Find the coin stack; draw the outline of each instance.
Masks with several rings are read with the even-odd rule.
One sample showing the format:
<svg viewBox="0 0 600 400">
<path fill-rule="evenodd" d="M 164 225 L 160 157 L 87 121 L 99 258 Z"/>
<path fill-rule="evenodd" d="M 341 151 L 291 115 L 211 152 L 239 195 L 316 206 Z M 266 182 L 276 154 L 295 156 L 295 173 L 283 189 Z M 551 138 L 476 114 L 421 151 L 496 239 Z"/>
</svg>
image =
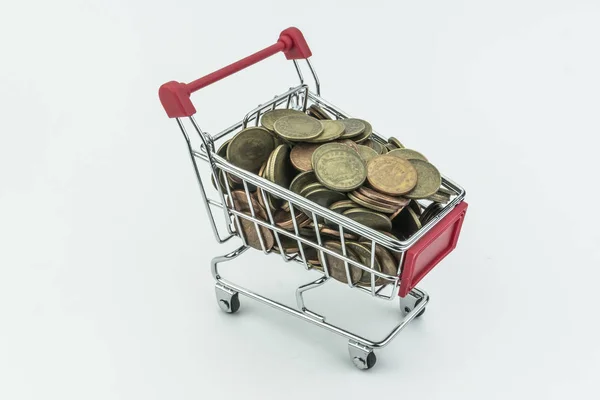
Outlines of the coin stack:
<svg viewBox="0 0 600 400">
<path fill-rule="evenodd" d="M 306 113 L 291 109 L 274 109 L 262 115 L 260 127 L 250 127 L 241 131 L 219 148 L 218 154 L 236 166 L 256 174 L 309 200 L 395 239 L 405 240 L 434 218 L 451 198 L 452 193 L 441 186 L 441 173 L 420 152 L 407 148 L 393 136 L 385 144 L 373 137 L 371 124 L 364 120 L 352 118 L 334 120 L 321 106 L 311 104 Z M 293 215 L 288 202 L 248 184 L 251 195 L 249 199 L 239 178 L 228 175 L 226 179 L 219 175 L 218 183 L 226 194 L 226 185 L 231 189 L 230 206 L 247 215 L 251 214 L 250 203 L 256 218 L 267 221 L 269 213 L 278 227 L 293 232 L 298 228 L 300 235 L 314 243 L 317 229 L 325 247 L 336 253 L 343 254 L 340 232 L 336 223 L 319 217 L 314 221 L 311 213 L 295 205 Z M 365 286 L 371 285 L 371 274 L 352 265 L 347 275 L 343 259 L 329 255 L 324 256 L 313 247 L 304 244 L 301 250 L 297 241 L 281 233 L 277 242 L 272 230 L 262 226 L 257 229 L 252 221 L 240 217 L 238 229 L 251 247 L 289 254 L 301 252 L 310 266 L 322 269 L 325 260 L 331 276 L 340 281 Z M 347 257 L 364 265 L 371 265 L 371 245 L 357 233 L 343 230 Z M 377 244 L 372 268 L 392 276 L 396 275 L 400 256 Z M 423 210 L 417 199 L 426 199 L 432 203 Z M 375 284 L 380 285 L 386 281 L 377 277 Z"/>
</svg>

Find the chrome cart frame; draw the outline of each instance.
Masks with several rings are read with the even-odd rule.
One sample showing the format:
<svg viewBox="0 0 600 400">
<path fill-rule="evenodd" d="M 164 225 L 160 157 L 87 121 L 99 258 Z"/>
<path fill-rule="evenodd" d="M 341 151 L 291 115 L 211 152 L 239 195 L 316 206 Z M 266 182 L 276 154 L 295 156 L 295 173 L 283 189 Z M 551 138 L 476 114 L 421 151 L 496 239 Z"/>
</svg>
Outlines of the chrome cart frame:
<svg viewBox="0 0 600 400">
<path fill-rule="evenodd" d="M 247 126 L 258 125 L 262 114 L 275 108 L 291 108 L 304 111 L 312 104 L 316 104 L 338 119 L 349 118 L 348 114 L 321 97 L 321 85 L 310 59 L 310 51 L 300 31 L 292 27 L 282 32 L 277 43 L 250 56 L 189 84 L 170 82 L 162 86 L 159 93 L 163 105 L 169 116 L 175 119 L 185 138 L 212 230 L 218 243 L 223 243 L 236 236 L 242 240 L 242 246 L 226 255 L 215 257 L 211 263 L 213 277 L 216 281 L 216 297 L 221 309 L 229 313 L 235 312 L 240 308 L 239 293 L 347 338 L 350 357 L 359 369 L 369 369 L 375 364 L 376 358 L 373 350 L 385 347 L 409 322 L 423 313 L 429 301 L 429 294 L 414 286 L 455 247 L 467 207 L 464 201 L 465 190 L 444 175 L 441 185 L 453 194 L 449 203 L 431 220 L 407 240 L 396 240 L 330 210 L 256 175 L 233 165 L 216 153 L 215 146 L 216 141 L 228 139 Z M 189 99 L 191 93 L 276 53 L 283 52 L 288 59 L 292 59 L 300 84 L 249 111 L 243 119 L 215 135 L 211 135 L 201 129 L 193 116 L 195 110 Z M 296 308 L 290 307 L 225 279 L 219 273 L 219 264 L 232 260 L 243 254 L 248 248 L 244 235 L 240 235 L 240 218 L 251 221 L 259 234 L 259 240 L 264 254 L 277 254 L 266 248 L 259 225 L 272 231 L 279 249 L 283 249 L 281 242 L 282 235 L 297 241 L 299 251 L 294 254 L 279 253 L 284 262 L 294 262 L 323 273 L 321 277 L 296 289 Z M 379 340 L 369 339 L 326 321 L 326 317 L 306 307 L 303 296 L 304 292 L 322 287 L 331 278 L 325 254 L 343 260 L 349 288 L 357 289 L 372 297 L 393 301 L 399 295 L 402 318 L 385 337 Z M 257 192 L 267 204 L 267 195 L 272 194 L 288 203 L 294 227 L 293 231 L 284 230 L 275 223 L 271 209 L 266 206 L 267 220 L 258 218 L 251 199 L 251 188 L 259 188 Z M 348 257 L 344 237 L 345 232 L 357 235 L 369 243 L 371 250 L 371 262 L 367 265 Z M 375 246 L 381 246 L 399 255 L 398 273 L 392 276 L 371 268 L 375 261 Z M 323 218 L 338 225 L 342 255 L 325 247 L 317 225 Z M 219 185 L 219 178 L 226 182 L 233 178 L 242 185 L 250 208 L 250 214 L 243 213 L 233 207 L 230 185 Z M 301 235 L 296 219 L 297 210 L 301 210 L 313 220 L 316 241 Z M 216 187 L 216 199 L 207 195 L 208 186 L 202 181 L 200 160 L 208 164 Z M 351 283 L 350 265 L 370 273 L 370 286 L 361 286 Z M 310 246 L 321 254 L 322 269 L 316 269 L 306 260 L 305 251 Z M 305 59 L 314 81 L 314 93 L 305 82 L 298 59 Z M 218 213 L 223 215 L 226 232 L 216 224 Z M 373 140 L 387 143 L 380 135 L 373 131 Z"/>
</svg>

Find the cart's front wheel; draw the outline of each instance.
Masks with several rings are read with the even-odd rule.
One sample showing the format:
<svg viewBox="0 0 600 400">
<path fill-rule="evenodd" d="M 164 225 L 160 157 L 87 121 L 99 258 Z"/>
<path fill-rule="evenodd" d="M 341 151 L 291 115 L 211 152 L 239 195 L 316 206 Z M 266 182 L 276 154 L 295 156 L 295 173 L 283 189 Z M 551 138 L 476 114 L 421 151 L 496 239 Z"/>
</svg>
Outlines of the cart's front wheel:
<svg viewBox="0 0 600 400">
<path fill-rule="evenodd" d="M 228 313 L 234 313 L 238 311 L 240 307 L 239 294 L 231 289 L 224 287 L 220 285 L 216 285 L 216 295 L 218 304 L 220 308 L 224 311 Z"/>
<path fill-rule="evenodd" d="M 377 359 L 374 351 L 370 348 L 353 341 L 349 341 L 349 351 L 350 357 L 352 361 L 356 367 L 362 370 L 367 370 L 372 368 L 376 363 Z"/>
</svg>

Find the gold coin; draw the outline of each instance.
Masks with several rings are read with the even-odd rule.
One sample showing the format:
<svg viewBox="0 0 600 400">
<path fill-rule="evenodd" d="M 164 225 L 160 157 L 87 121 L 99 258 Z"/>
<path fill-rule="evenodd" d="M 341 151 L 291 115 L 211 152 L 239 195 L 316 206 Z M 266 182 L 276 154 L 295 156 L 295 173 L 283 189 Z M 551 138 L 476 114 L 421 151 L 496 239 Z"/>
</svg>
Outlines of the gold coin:
<svg viewBox="0 0 600 400">
<path fill-rule="evenodd" d="M 361 206 L 380 212 L 388 214 L 391 214 L 397 211 L 398 207 L 394 207 L 390 205 L 378 203 L 377 202 L 367 198 L 358 191 L 355 191 L 348 193 L 348 197 L 353 201 Z"/>
<path fill-rule="evenodd" d="M 442 193 L 448 196 L 451 196 L 455 194 L 454 192 L 441 186 L 438 190 L 439 193 Z"/>
<path fill-rule="evenodd" d="M 302 172 L 312 171 L 312 155 L 316 149 L 321 145 L 319 144 L 300 143 L 293 147 L 290 153 L 290 159 L 293 166 L 298 170 Z"/>
<path fill-rule="evenodd" d="M 251 127 L 241 131 L 233 137 L 226 150 L 227 158 L 232 164 L 245 170 L 253 173 L 257 172 L 263 163 L 267 160 L 274 148 L 273 140 L 271 135 L 266 129 L 259 127 Z"/>
<path fill-rule="evenodd" d="M 417 184 L 412 190 L 404 195 L 405 197 L 413 199 L 420 199 L 428 197 L 437 192 L 441 184 L 441 175 L 435 166 L 425 161 L 416 159 L 409 161 L 417 171 Z"/>
<path fill-rule="evenodd" d="M 387 149 L 384 150 L 385 146 L 371 138 L 367 140 L 366 140 L 363 145 L 368 147 L 374 150 L 378 154 L 382 154 L 387 153 Z"/>
<path fill-rule="evenodd" d="M 363 120 L 362 122 L 365 124 L 365 129 L 361 134 L 357 136 L 352 138 L 356 143 L 364 143 L 368 141 L 371 137 L 372 133 L 372 126 L 368 122 Z"/>
<path fill-rule="evenodd" d="M 329 151 L 334 149 L 342 151 L 347 149 L 350 147 L 346 145 L 338 142 L 331 142 L 333 143 L 328 143 L 320 145 L 312 154 L 311 161 L 312 166 L 313 164 L 313 171 L 314 169 L 314 165 L 317 158 L 319 158 L 322 153 Z"/>
<path fill-rule="evenodd" d="M 323 132 L 323 126 L 322 122 L 305 114 L 300 114 L 298 115 L 290 115 L 282 117 L 276 120 L 274 127 L 275 132 L 281 137 L 289 141 L 305 141 L 309 139 L 315 138 Z"/>
<path fill-rule="evenodd" d="M 295 230 L 294 229 L 294 222 L 292 217 L 291 212 L 282 209 L 278 209 L 273 216 L 273 219 L 276 225 L 283 229 L 291 231 Z M 295 218 L 297 227 L 302 227 L 307 226 L 311 222 L 308 216 L 300 211 L 295 211 Z"/>
<path fill-rule="evenodd" d="M 438 190 L 439 191 L 435 193 L 430 196 L 427 197 L 428 200 L 430 200 L 434 202 L 445 204 L 449 202 L 451 197 L 443 193 Z"/>
<path fill-rule="evenodd" d="M 345 194 L 324 188 L 317 188 L 307 193 L 306 193 L 305 197 L 310 200 L 328 209 L 330 205 L 338 201 L 346 199 Z"/>
<path fill-rule="evenodd" d="M 370 160 L 378 155 L 378 152 L 372 148 L 368 146 L 362 145 L 358 145 L 358 151 L 362 159 L 366 162 L 370 161 Z"/>
<path fill-rule="evenodd" d="M 381 268 L 381 272 L 391 276 L 396 276 L 398 271 L 398 262 L 393 254 L 383 246 L 376 244 L 375 249 L 376 256 L 379 262 Z M 376 286 L 385 283 L 385 282 L 392 283 L 392 282 L 380 277 L 376 277 Z M 371 241 L 367 240 L 361 240 L 360 243 L 367 245 L 370 251 L 371 248 Z"/>
<path fill-rule="evenodd" d="M 317 182 L 317 179 L 313 171 L 308 171 L 299 174 L 293 179 L 289 186 L 289 190 L 297 194 L 300 194 L 301 190 L 306 186 L 311 183 Z"/>
<path fill-rule="evenodd" d="M 309 107 L 308 111 L 313 112 L 311 113 L 315 114 L 315 118 L 322 120 L 330 120 L 332 119 L 330 115 L 321 107 L 315 104 L 314 104 Z"/>
<path fill-rule="evenodd" d="M 342 139 L 334 141 L 334 143 L 338 143 L 343 144 L 348 146 L 354 150 L 358 152 L 359 151 L 358 146 L 353 140 L 349 139 Z"/>
<path fill-rule="evenodd" d="M 359 223 L 375 230 L 391 231 L 392 227 L 392 223 L 390 219 L 385 215 L 368 209 L 362 208 L 353 208 L 343 212 L 343 215 Z"/>
<path fill-rule="evenodd" d="M 420 159 L 418 160 L 428 161 L 426 157 L 422 154 L 414 150 L 405 148 L 401 148 L 403 149 L 396 149 L 389 152 L 388 155 L 389 155 L 409 160 Z"/>
<path fill-rule="evenodd" d="M 332 148 L 325 151 L 319 152 L 317 157 L 313 157 L 313 167 L 318 180 L 325 186 L 330 189 L 342 192 L 347 192 L 355 189 L 363 184 L 366 178 L 367 172 L 366 165 L 358 153 L 344 146 L 346 148 Z"/>
<path fill-rule="evenodd" d="M 419 217 L 414 211 L 411 207 L 405 207 L 394 220 L 393 225 L 393 232 L 396 236 L 402 240 L 406 240 L 415 233 L 422 227 Z"/>
<path fill-rule="evenodd" d="M 343 123 L 339 121 L 329 120 L 322 120 L 321 122 L 323 126 L 323 131 L 320 135 L 315 138 L 311 139 L 307 139 L 306 141 L 312 143 L 322 143 L 329 142 L 338 138 L 343 134 L 345 127 Z"/>
<path fill-rule="evenodd" d="M 437 203 L 432 203 L 424 210 L 422 215 L 420 217 L 420 222 L 424 225 L 426 224 L 434 218 L 437 214 L 443 210 L 443 206 Z"/>
<path fill-rule="evenodd" d="M 274 123 L 280 118 L 285 116 L 294 115 L 305 115 L 301 111 L 290 109 L 274 109 L 276 110 L 271 110 L 264 113 L 261 118 L 261 125 L 265 128 L 274 133 Z"/>
<path fill-rule="evenodd" d="M 329 276 L 343 283 L 349 283 L 346 271 L 344 260 L 328 254 L 319 252 L 318 255 L 321 265 L 327 265 Z M 362 276 L 363 271 L 359 268 L 350 264 L 348 264 L 350 275 L 350 282 L 354 284 L 358 283 Z M 324 247 L 337 253 L 343 255 L 340 243 L 332 241 L 325 241 Z M 358 262 L 360 262 L 359 257 L 350 249 L 346 248 L 346 253 L 348 258 Z M 323 267 L 317 267 L 317 269 L 323 270 Z M 322 259 L 324 255 L 325 260 Z"/>
<path fill-rule="evenodd" d="M 392 145 L 396 148 L 403 148 L 405 147 L 398 139 L 394 137 L 390 137 L 388 140 L 388 143 Z"/>
<path fill-rule="evenodd" d="M 393 196 L 403 195 L 413 189 L 417 183 L 417 172 L 414 166 L 407 160 L 387 155 L 380 155 L 370 160 L 367 165 L 367 178 L 372 187 L 378 191 Z"/>
<path fill-rule="evenodd" d="M 422 209 L 420 204 L 415 200 L 411 200 L 409 203 L 409 205 L 418 216 L 420 216 L 422 213 Z"/>
<path fill-rule="evenodd" d="M 395 259 L 396 261 L 396 265 L 397 267 L 402 259 L 402 252 L 398 251 L 390 251 L 390 252 Z M 399 240 L 394 234 L 390 232 L 381 231 L 379 232 L 387 236 L 393 240 Z"/>
<path fill-rule="evenodd" d="M 218 148 L 217 155 L 221 157 L 226 160 L 227 158 L 227 148 L 229 144 L 232 140 L 230 139 L 226 141 Z M 225 194 L 226 192 L 226 185 L 224 177 L 221 171 L 217 171 L 218 182 L 220 183 L 221 189 Z M 211 176 L 211 181 L 215 189 L 217 189 L 217 187 L 215 181 L 215 177 L 212 173 Z"/>
<path fill-rule="evenodd" d="M 347 118 L 339 120 L 345 125 L 345 130 L 342 136 L 343 139 L 349 138 L 353 138 L 359 135 L 365 131 L 366 126 L 364 121 L 359 119 L 353 118 Z"/>
<path fill-rule="evenodd" d="M 350 200 L 346 199 L 338 202 L 336 202 L 330 205 L 330 210 L 334 211 L 341 214 L 344 211 L 351 208 L 355 208 L 358 207 L 357 204 Z"/>
<path fill-rule="evenodd" d="M 378 259 L 375 256 L 373 260 L 373 265 L 371 265 L 371 251 L 370 247 L 362 243 L 349 241 L 346 244 L 346 248 L 351 250 L 355 252 L 358 256 L 362 264 L 367 267 L 378 272 L 381 272 L 381 267 Z M 371 273 L 361 269 L 362 273 L 360 281 L 359 279 L 358 285 L 363 286 L 370 286 L 371 282 Z M 375 275 L 375 286 L 380 285 L 381 279 Z"/>
</svg>

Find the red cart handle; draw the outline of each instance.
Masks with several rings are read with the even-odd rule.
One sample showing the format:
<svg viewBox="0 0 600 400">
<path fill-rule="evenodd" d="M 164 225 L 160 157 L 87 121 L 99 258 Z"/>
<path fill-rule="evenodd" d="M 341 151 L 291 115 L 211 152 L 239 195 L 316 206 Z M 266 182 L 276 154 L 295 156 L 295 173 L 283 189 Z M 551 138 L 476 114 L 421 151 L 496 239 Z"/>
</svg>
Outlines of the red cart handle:
<svg viewBox="0 0 600 400">
<path fill-rule="evenodd" d="M 179 82 L 173 81 L 168 82 L 162 85 L 159 90 L 159 98 L 169 118 L 173 118 L 184 117 L 193 115 L 196 111 L 190 99 L 190 94 L 196 91 L 244 69 L 281 51 L 285 54 L 286 59 L 306 59 L 312 55 L 311 51 L 301 31 L 293 26 L 281 32 L 278 41 L 274 44 L 249 56 L 231 64 L 205 76 L 187 84 Z"/>
</svg>

